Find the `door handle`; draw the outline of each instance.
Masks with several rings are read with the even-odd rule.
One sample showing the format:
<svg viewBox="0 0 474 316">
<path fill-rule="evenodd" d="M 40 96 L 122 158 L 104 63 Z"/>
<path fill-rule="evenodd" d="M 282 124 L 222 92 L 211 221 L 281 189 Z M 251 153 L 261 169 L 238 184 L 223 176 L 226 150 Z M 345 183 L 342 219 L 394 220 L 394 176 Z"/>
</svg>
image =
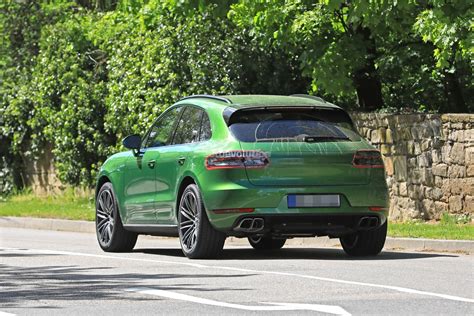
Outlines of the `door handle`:
<svg viewBox="0 0 474 316">
<path fill-rule="evenodd" d="M 156 161 L 155 160 L 151 160 L 147 163 L 149 167 L 149 168 L 153 169 L 155 167 Z"/>
<path fill-rule="evenodd" d="M 181 157 L 177 160 L 178 162 L 178 164 L 182 166 L 183 165 L 184 165 L 186 158 L 185 157 Z"/>
</svg>

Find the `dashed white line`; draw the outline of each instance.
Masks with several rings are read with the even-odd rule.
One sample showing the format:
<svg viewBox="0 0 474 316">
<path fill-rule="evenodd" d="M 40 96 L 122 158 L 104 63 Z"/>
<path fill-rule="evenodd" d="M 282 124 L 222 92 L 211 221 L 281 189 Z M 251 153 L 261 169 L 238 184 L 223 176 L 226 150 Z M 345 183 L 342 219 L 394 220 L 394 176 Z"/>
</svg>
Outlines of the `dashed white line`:
<svg viewBox="0 0 474 316">
<path fill-rule="evenodd" d="M 269 304 L 273 306 L 256 305 L 256 306 L 231 303 L 217 301 L 188 295 L 165 290 L 154 289 L 150 288 L 132 288 L 125 291 L 127 291 L 150 295 L 158 296 L 167 298 L 192 302 L 200 304 L 216 306 L 251 311 L 288 311 L 303 310 L 316 311 L 330 314 L 346 316 L 352 315 L 339 306 L 330 305 L 308 304 L 261 302 L 261 304 Z"/>
<path fill-rule="evenodd" d="M 361 282 L 322 277 L 301 274 L 263 270 L 258 270 L 221 266 L 206 265 L 188 262 L 184 262 L 164 260 L 157 260 L 138 258 L 123 257 L 112 255 L 104 255 L 63 251 L 36 249 L 1 248 L 5 250 L 33 252 L 48 254 L 54 254 L 76 256 L 82 256 L 100 258 L 122 260 L 156 263 L 190 266 L 192 267 L 206 269 L 217 269 L 252 273 L 276 275 L 317 280 L 330 282 L 344 284 L 386 289 L 404 293 L 415 294 L 436 297 L 448 300 L 464 302 L 470 303 L 474 303 L 474 299 L 438 293 L 431 292 L 396 286 Z"/>
</svg>

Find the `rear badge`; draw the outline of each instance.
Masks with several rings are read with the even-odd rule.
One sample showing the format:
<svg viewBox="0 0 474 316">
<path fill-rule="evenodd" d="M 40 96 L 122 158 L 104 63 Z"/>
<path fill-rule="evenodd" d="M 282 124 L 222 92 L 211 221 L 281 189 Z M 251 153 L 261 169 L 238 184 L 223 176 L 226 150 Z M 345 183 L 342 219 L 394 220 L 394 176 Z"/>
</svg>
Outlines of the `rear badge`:
<svg viewBox="0 0 474 316">
<path fill-rule="evenodd" d="M 340 195 L 336 194 L 315 194 L 311 195 L 288 195 L 287 198 L 288 204 L 288 208 L 306 208 L 329 207 L 340 207 Z"/>
</svg>

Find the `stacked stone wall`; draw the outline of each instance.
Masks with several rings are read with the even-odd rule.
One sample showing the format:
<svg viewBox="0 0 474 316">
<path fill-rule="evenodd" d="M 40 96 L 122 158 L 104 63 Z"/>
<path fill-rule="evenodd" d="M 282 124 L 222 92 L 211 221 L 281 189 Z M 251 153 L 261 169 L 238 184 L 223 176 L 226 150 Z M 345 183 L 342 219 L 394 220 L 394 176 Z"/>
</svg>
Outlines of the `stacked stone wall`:
<svg viewBox="0 0 474 316">
<path fill-rule="evenodd" d="M 360 133 L 382 152 L 384 160 L 391 200 L 390 213 L 392 219 L 400 220 L 415 219 L 439 219 L 443 213 L 458 214 L 474 214 L 474 114 L 446 114 L 442 115 L 428 114 L 418 114 L 396 115 L 365 113 L 352 113 L 353 120 Z"/>
</svg>

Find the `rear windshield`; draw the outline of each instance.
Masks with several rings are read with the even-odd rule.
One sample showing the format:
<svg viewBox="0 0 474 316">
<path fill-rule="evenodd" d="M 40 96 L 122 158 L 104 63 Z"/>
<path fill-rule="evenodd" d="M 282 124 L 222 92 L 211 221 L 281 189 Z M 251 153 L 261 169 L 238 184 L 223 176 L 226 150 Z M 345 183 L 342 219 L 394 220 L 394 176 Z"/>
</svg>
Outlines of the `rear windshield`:
<svg viewBox="0 0 474 316">
<path fill-rule="evenodd" d="M 342 110 L 334 109 L 275 109 L 241 110 L 236 112 L 230 117 L 229 124 L 229 128 L 231 132 L 239 141 L 246 142 L 275 142 L 279 141 L 298 142 L 353 141 L 360 141 L 361 138 L 354 129 L 352 122 L 347 113 Z"/>
</svg>

